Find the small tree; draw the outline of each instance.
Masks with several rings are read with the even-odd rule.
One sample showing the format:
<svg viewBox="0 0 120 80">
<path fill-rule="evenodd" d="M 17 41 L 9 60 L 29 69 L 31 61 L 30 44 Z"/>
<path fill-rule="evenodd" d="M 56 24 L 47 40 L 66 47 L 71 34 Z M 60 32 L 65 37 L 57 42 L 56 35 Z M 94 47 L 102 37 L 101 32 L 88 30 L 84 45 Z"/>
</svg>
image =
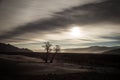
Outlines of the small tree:
<svg viewBox="0 0 120 80">
<path fill-rule="evenodd" d="M 50 61 L 50 63 L 53 63 L 54 57 L 55 59 L 56 54 L 60 52 L 60 46 L 59 45 L 55 45 L 54 49 L 55 53 L 52 57 Z"/>
<path fill-rule="evenodd" d="M 53 50 L 51 49 L 52 45 L 50 42 L 44 42 L 44 45 L 42 46 L 46 51 L 47 55 L 46 53 L 45 62 L 46 64 L 48 61 L 49 53 Z"/>
</svg>

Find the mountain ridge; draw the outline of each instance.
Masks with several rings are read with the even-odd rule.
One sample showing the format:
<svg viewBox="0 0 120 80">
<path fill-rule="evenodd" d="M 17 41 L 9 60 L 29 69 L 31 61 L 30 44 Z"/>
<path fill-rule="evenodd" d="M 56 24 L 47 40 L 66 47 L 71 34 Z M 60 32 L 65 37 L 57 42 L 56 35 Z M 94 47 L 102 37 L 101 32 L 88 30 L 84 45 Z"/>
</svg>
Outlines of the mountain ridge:
<svg viewBox="0 0 120 80">
<path fill-rule="evenodd" d="M 34 52 L 32 50 L 25 48 L 19 48 L 14 46 L 10 44 L 0 43 L 0 52 Z"/>
<path fill-rule="evenodd" d="M 62 50 L 65 52 L 69 52 L 82 53 L 102 53 L 107 51 L 116 49 L 120 48 L 120 46 L 107 47 L 105 46 L 89 46 L 91 47 L 81 48 L 72 48 Z"/>
<path fill-rule="evenodd" d="M 118 54 L 120 55 L 120 48 L 116 49 L 115 49 L 103 52 L 103 54 L 110 54 L 117 55 L 115 54 L 119 55 Z"/>
</svg>

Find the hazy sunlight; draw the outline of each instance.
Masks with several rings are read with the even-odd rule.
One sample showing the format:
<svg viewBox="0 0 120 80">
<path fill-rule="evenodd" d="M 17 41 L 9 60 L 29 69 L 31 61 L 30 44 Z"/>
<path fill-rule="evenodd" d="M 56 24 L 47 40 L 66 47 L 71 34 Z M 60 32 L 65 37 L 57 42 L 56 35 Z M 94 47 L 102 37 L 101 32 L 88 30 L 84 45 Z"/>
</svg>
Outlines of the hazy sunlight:
<svg viewBox="0 0 120 80">
<path fill-rule="evenodd" d="M 78 38 L 82 36 L 82 32 L 80 28 L 76 26 L 74 28 L 73 26 L 70 30 L 70 35 L 74 38 Z"/>
</svg>

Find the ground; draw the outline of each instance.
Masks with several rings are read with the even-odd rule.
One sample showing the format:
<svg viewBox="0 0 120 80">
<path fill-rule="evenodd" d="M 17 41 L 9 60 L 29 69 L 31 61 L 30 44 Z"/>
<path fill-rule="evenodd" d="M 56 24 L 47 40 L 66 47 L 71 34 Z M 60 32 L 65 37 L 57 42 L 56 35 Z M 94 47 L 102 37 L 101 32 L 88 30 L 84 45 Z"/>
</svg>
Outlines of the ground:
<svg viewBox="0 0 120 80">
<path fill-rule="evenodd" d="M 56 79 L 58 80 L 62 80 L 63 77 L 65 79 L 63 80 L 68 80 L 74 78 L 80 79 L 83 80 L 91 80 L 95 78 L 95 80 L 100 80 L 104 79 L 109 80 L 114 78 L 119 77 L 120 73 L 120 70 L 116 68 L 112 67 L 104 67 L 94 66 L 80 65 L 71 63 L 61 62 L 57 62 L 57 61 L 53 63 L 44 63 L 44 61 L 43 60 L 39 58 L 26 56 L 22 55 L 6 55 L 2 54 L 1 56 L 0 54 L 0 60 L 1 70 L 0 74 L 1 74 L 3 79 L 6 80 L 4 79 L 11 80 L 9 79 L 14 80 L 14 79 L 16 80 L 20 79 L 21 80 L 25 79 L 26 80 L 52 80 Z"/>
</svg>

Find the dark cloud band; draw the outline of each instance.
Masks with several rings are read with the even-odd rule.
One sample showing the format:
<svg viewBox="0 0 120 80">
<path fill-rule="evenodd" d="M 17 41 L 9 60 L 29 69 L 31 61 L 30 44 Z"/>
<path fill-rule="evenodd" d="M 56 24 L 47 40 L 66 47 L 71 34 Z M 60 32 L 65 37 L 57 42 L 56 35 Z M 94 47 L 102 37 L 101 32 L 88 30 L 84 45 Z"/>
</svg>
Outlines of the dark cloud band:
<svg viewBox="0 0 120 80">
<path fill-rule="evenodd" d="M 94 3 L 81 6 L 71 8 L 71 9 L 64 10 L 63 12 L 59 12 L 54 14 L 52 18 L 41 20 L 31 23 L 21 26 L 19 26 L 13 30 L 8 32 L 5 32 L 5 34 L 0 35 L 0 39 L 2 40 L 6 39 L 11 38 L 22 35 L 26 33 L 33 33 L 37 31 L 42 32 L 40 33 L 51 32 L 62 28 L 64 29 L 68 27 L 69 25 L 74 24 L 84 25 L 101 23 L 104 22 L 108 22 L 116 24 L 119 24 L 120 22 L 120 4 L 119 6 L 120 1 L 118 0 L 106 0 L 106 1 L 99 3 Z"/>
</svg>

